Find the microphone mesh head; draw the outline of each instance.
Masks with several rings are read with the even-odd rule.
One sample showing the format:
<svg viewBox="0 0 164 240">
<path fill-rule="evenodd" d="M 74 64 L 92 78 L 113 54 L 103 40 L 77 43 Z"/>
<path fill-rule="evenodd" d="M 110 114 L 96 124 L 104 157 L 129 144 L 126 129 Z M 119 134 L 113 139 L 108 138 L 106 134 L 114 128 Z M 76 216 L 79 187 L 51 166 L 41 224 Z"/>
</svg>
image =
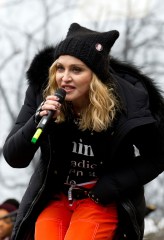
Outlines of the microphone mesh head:
<svg viewBox="0 0 164 240">
<path fill-rule="evenodd" d="M 59 99 L 59 101 L 61 104 L 64 100 L 66 95 L 66 91 L 64 89 L 60 88 L 56 90 L 58 91 L 55 92 L 55 97 L 56 95 Z"/>
</svg>

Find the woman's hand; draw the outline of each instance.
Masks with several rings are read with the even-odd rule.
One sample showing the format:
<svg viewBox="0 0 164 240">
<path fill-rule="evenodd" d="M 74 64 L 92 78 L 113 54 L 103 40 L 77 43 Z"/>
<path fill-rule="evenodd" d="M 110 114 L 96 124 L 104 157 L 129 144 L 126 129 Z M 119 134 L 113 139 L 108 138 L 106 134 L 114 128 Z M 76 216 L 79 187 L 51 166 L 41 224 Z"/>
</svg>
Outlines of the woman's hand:
<svg viewBox="0 0 164 240">
<path fill-rule="evenodd" d="M 39 116 L 36 116 L 40 118 L 48 114 L 48 111 L 54 111 L 54 114 L 52 118 L 56 118 L 59 115 L 60 111 L 61 104 L 59 102 L 59 98 L 57 96 L 53 95 L 48 95 L 50 96 L 47 96 L 44 102 L 43 101 L 37 111 L 37 115 Z"/>
</svg>

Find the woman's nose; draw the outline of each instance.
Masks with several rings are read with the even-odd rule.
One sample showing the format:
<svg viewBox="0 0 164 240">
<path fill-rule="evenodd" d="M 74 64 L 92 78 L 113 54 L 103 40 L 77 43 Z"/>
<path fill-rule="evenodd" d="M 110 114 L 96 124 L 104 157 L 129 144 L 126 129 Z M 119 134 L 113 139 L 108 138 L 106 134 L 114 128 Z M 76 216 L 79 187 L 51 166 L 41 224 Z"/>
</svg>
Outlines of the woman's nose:
<svg viewBox="0 0 164 240">
<path fill-rule="evenodd" d="M 71 77 L 69 71 L 64 71 L 62 78 L 63 81 L 70 81 L 71 79 Z"/>
</svg>

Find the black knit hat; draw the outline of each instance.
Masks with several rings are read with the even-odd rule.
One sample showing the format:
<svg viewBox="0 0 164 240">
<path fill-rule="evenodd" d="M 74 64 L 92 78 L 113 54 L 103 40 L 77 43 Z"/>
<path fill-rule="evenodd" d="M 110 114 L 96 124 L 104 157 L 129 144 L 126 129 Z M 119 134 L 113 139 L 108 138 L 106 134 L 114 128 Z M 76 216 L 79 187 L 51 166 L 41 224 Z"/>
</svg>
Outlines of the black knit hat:
<svg viewBox="0 0 164 240">
<path fill-rule="evenodd" d="M 55 55 L 55 59 L 56 59 L 61 55 L 70 55 L 75 57 L 79 59 L 85 63 L 99 78 L 102 82 L 106 82 L 109 78 L 110 74 L 109 73 L 109 53 L 111 48 L 119 36 L 119 32 L 117 30 L 113 30 L 106 32 L 99 32 L 91 30 L 81 26 L 77 23 L 72 23 L 69 29 L 66 37 L 65 40 L 61 41 L 57 47 L 56 46 Z"/>
</svg>

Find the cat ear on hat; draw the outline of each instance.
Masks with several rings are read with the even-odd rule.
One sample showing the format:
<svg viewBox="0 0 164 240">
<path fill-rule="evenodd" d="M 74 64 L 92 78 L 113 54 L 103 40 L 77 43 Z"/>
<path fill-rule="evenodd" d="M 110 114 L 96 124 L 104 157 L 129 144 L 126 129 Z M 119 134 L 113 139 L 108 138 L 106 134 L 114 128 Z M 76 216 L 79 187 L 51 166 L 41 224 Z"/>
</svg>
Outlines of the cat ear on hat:
<svg viewBox="0 0 164 240">
<path fill-rule="evenodd" d="M 95 32 L 95 31 L 88 29 L 82 26 L 77 23 L 72 23 L 69 28 L 68 33 L 67 31 L 67 36 L 65 37 L 73 37 L 77 35 L 78 33 L 78 35 L 81 34 L 91 33 Z"/>
<path fill-rule="evenodd" d="M 67 33 L 67 37 L 70 36 L 74 35 L 72 34 L 74 33 L 80 28 L 82 27 L 77 23 L 72 23 L 69 28 Z"/>
<path fill-rule="evenodd" d="M 111 51 L 110 50 L 119 36 L 119 32 L 116 30 L 112 30 L 107 32 L 102 33 L 100 40 L 102 38 L 103 40 L 101 41 L 105 44 L 107 51 Z"/>
<path fill-rule="evenodd" d="M 76 23 L 72 23 L 69 28 L 67 33 L 66 37 L 71 37 L 75 35 L 75 34 L 81 26 L 80 25 Z"/>
</svg>

